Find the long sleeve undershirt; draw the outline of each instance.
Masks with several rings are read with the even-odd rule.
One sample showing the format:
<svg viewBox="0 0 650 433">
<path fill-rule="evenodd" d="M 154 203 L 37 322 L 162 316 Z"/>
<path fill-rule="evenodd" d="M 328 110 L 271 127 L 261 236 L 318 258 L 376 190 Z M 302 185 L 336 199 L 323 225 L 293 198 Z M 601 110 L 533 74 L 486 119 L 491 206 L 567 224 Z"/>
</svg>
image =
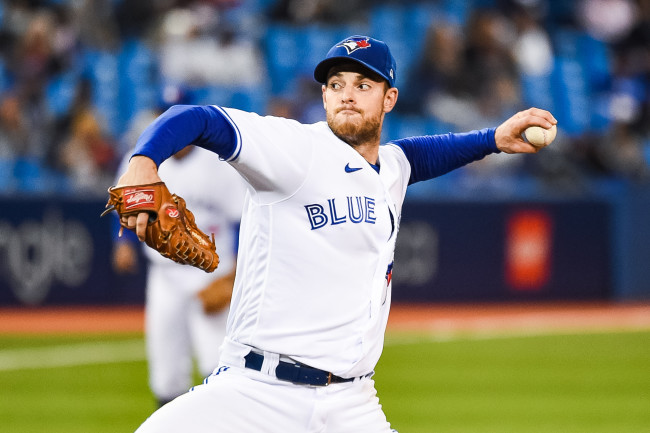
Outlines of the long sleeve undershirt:
<svg viewBox="0 0 650 433">
<path fill-rule="evenodd" d="M 411 166 L 411 173 L 409 184 L 434 178 L 442 175 L 466 164 L 480 159 L 491 153 L 499 152 L 494 139 L 495 127 L 464 133 L 450 133 L 442 135 L 435 135 L 419 136 L 396 140 L 391 142 L 401 148 L 406 156 Z"/>
</svg>

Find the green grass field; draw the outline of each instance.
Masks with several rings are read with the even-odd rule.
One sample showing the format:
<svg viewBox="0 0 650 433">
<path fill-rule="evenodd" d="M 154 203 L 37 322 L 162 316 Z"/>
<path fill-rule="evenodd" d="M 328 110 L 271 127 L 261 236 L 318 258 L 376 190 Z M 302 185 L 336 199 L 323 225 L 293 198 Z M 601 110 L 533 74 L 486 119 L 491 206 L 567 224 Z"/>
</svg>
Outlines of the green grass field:
<svg viewBox="0 0 650 433">
<path fill-rule="evenodd" d="M 380 398 L 389 419 L 400 433 L 466 432 L 479 433 L 560 433 L 633 433 L 650 432 L 650 332 L 516 337 L 475 340 L 471 339 L 435 341 L 424 335 L 390 334 L 375 377 Z M 0 336 L 0 430 L 4 433 L 74 433 L 133 432 L 155 407 L 147 386 L 143 344 L 141 335 L 124 336 L 26 337 Z"/>
</svg>

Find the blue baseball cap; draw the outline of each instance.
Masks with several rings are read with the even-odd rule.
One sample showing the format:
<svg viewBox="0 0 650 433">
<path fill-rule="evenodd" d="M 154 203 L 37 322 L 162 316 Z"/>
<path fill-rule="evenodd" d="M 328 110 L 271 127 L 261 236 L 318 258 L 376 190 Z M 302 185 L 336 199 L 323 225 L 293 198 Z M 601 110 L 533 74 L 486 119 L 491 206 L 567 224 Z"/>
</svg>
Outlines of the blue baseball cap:
<svg viewBox="0 0 650 433">
<path fill-rule="evenodd" d="M 314 74 L 315 80 L 321 83 L 326 83 L 329 70 L 336 64 L 345 61 L 353 61 L 375 72 L 388 81 L 391 87 L 394 87 L 395 79 L 396 63 L 387 45 L 382 41 L 366 36 L 355 35 L 347 38 L 338 43 L 331 48 L 324 59 L 315 67 Z"/>
</svg>

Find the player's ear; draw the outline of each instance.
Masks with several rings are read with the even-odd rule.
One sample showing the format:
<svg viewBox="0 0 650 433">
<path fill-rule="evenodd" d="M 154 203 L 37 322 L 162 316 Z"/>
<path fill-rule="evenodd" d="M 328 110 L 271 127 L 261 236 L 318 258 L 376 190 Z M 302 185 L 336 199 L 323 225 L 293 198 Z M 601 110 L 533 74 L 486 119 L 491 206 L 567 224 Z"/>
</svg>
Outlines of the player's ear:
<svg viewBox="0 0 650 433">
<path fill-rule="evenodd" d="M 327 87 L 326 85 L 322 85 L 322 95 L 323 105 L 325 109 L 327 108 L 326 103 L 326 93 Z"/>
<path fill-rule="evenodd" d="M 384 110 L 382 110 L 386 113 L 391 112 L 394 107 L 397 101 L 398 95 L 398 88 L 392 87 L 387 90 L 384 96 L 383 106 Z"/>
</svg>

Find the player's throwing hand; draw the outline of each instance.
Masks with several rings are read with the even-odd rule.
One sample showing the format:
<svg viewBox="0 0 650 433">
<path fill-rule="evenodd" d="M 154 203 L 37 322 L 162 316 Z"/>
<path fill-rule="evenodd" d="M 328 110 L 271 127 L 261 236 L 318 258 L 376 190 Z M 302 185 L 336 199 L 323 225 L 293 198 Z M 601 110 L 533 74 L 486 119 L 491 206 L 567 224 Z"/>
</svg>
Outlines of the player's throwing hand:
<svg viewBox="0 0 650 433">
<path fill-rule="evenodd" d="M 537 147 L 525 141 L 522 135 L 527 128 L 533 126 L 538 126 L 547 129 L 557 124 L 557 121 L 551 113 L 545 110 L 537 108 L 531 108 L 517 113 L 497 127 L 495 134 L 495 140 L 498 149 L 506 153 L 536 153 L 543 147 Z"/>
</svg>

